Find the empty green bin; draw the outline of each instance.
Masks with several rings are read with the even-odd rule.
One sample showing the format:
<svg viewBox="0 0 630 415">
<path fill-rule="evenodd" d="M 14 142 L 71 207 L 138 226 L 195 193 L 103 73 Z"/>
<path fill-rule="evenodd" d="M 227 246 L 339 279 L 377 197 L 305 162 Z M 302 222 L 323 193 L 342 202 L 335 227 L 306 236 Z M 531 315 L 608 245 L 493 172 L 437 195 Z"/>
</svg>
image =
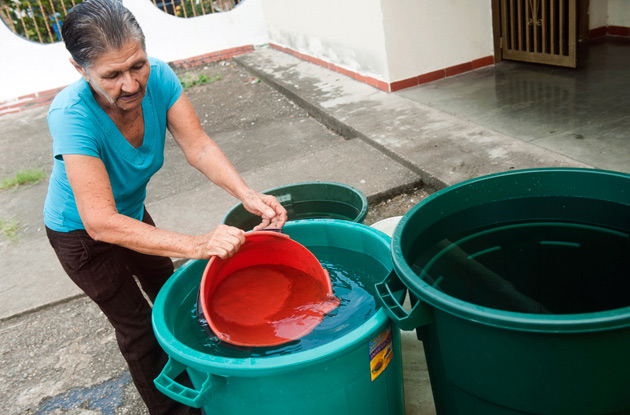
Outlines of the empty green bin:
<svg viewBox="0 0 630 415">
<path fill-rule="evenodd" d="M 602 170 L 551 168 L 507 172 L 470 180 L 439 191 L 418 204 L 403 217 L 393 235 L 392 248 L 394 271 L 377 289 L 381 301 L 396 324 L 405 329 L 416 329 L 418 338 L 423 341 L 435 403 L 438 414 L 572 414 L 630 414 L 630 175 Z M 404 309 L 396 298 L 405 289 L 410 293 L 413 309 Z"/>
<path fill-rule="evenodd" d="M 277 187 L 266 190 L 261 193 L 275 196 L 287 211 L 288 220 L 315 219 L 339 219 L 353 222 L 362 223 L 367 213 L 368 205 L 367 199 L 363 193 L 352 186 L 341 183 L 331 182 L 301 182 Z M 242 203 L 238 203 L 224 215 L 222 223 L 240 228 L 247 231 L 260 223 L 260 217 L 252 214 L 243 207 Z"/>
</svg>

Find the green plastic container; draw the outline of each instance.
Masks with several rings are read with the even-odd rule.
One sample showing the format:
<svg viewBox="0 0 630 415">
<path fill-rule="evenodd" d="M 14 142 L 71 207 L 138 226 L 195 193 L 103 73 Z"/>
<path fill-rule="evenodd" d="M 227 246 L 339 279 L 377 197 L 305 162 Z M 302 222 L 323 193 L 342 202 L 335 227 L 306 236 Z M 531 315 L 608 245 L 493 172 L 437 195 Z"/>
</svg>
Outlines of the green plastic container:
<svg viewBox="0 0 630 415">
<path fill-rule="evenodd" d="M 153 324 L 157 339 L 169 357 L 169 361 L 155 381 L 157 388 L 175 400 L 190 406 L 203 408 L 207 414 L 275 414 L 320 415 L 324 414 L 373 415 L 404 414 L 400 332 L 392 326 L 385 312 L 381 308 L 355 329 L 329 342 L 310 349 L 284 355 L 264 357 L 230 358 L 203 353 L 175 333 L 182 321 L 178 320 L 184 298 L 197 291 L 207 261 L 188 261 L 175 273 L 159 293 L 153 309 Z M 323 246 L 345 251 L 350 250 L 378 260 L 382 264 L 385 273 L 392 269 L 389 236 L 361 224 L 337 220 L 311 220 L 288 223 L 283 230 L 293 239 L 311 249 Z M 372 380 L 375 360 L 371 356 L 383 335 L 391 332 L 390 348 L 393 352 L 392 359 L 382 372 Z M 185 370 L 193 382 L 193 388 L 185 387 L 175 380 Z M 386 275 L 374 275 L 374 282 L 382 279 Z M 185 314 L 195 311 L 185 309 Z"/>
<path fill-rule="evenodd" d="M 353 222 L 362 223 L 366 215 L 368 207 L 367 199 L 364 194 L 354 187 L 340 183 L 330 182 L 303 182 L 277 187 L 261 192 L 276 196 L 279 201 L 287 210 L 288 220 L 317 219 L 317 218 L 346 220 Z M 240 228 L 247 231 L 260 223 L 260 217 L 252 214 L 245 210 L 241 202 L 232 208 L 224 217 L 222 223 Z"/>
<path fill-rule="evenodd" d="M 423 340 L 437 414 L 630 414 L 630 175 L 604 171 L 580 169 L 536 169 L 497 174 L 467 181 L 439 191 L 421 202 L 405 215 L 395 230 L 392 241 L 394 271 L 377 289 L 380 300 L 399 327 L 409 330 L 416 328 L 419 340 Z M 408 289 L 414 306 L 411 310 L 403 308 L 397 298 Z"/>
</svg>

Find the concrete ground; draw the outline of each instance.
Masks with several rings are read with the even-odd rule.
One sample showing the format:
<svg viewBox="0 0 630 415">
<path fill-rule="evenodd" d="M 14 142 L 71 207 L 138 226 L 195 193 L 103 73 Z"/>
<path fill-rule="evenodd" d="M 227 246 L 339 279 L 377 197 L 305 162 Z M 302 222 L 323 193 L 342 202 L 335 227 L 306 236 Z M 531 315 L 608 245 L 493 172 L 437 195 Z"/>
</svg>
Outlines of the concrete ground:
<svg viewBox="0 0 630 415">
<path fill-rule="evenodd" d="M 628 135 L 630 128 L 630 96 L 627 92 L 628 70 L 630 63 L 630 42 L 626 38 L 593 43 L 581 49 L 579 68 L 574 69 L 506 61 L 469 73 L 401 91 L 396 94 L 490 129 L 569 157 L 600 169 L 630 172 L 630 142 Z"/>
<path fill-rule="evenodd" d="M 514 169 L 555 166 L 598 167 L 629 171 L 628 164 L 618 157 L 620 153 L 627 155 L 625 140 L 599 138 L 618 136 L 619 132 L 604 133 L 603 125 L 628 123 L 627 114 L 620 113 L 600 124 L 595 109 L 592 123 L 566 130 L 567 120 L 557 124 L 565 130 L 532 138 L 511 130 L 509 119 L 520 111 L 501 113 L 505 101 L 497 100 L 492 110 L 504 119 L 500 128 L 478 107 L 477 118 L 463 110 L 472 109 L 460 97 L 482 96 L 473 86 L 476 79 L 502 97 L 488 80 L 509 79 L 510 66 L 518 73 L 524 66 L 507 62 L 402 93 L 388 94 L 328 70 L 266 47 L 236 59 L 247 71 L 229 64 L 205 69 L 208 73 L 220 72 L 223 80 L 187 91 L 207 131 L 218 142 L 252 188 L 260 190 L 301 181 L 337 181 L 357 187 L 374 203 L 419 185 L 431 191 L 481 175 Z M 40 217 L 47 184 L 43 182 L 29 187 L 0 191 L 0 220 L 18 222 L 17 234 L 11 238 L 0 236 L 0 365 L 0 414 L 146 414 L 117 350 L 114 335 L 98 309 L 82 296 L 62 271 L 46 239 Z M 159 227 L 197 234 L 212 229 L 236 201 L 212 185 L 185 164 L 183 156 L 171 139 L 166 148 L 166 164 L 150 183 L 147 206 Z M 13 175 L 19 169 L 41 167 L 49 173 L 51 150 L 44 109 L 0 117 L 0 179 Z M 426 415 L 434 412 L 422 347 L 411 332 L 402 336 L 407 415 Z M 578 133 L 571 145 L 551 145 L 554 135 L 566 137 Z M 573 111 L 574 118 L 585 118 L 590 112 Z M 566 104 L 579 95 L 568 94 L 562 102 Z M 526 107 L 538 99 L 533 96 L 520 106 Z M 529 131 L 523 122 L 518 123 L 518 131 Z M 526 64 L 532 78 L 537 72 Z M 532 119 L 532 130 L 541 122 Z"/>
</svg>

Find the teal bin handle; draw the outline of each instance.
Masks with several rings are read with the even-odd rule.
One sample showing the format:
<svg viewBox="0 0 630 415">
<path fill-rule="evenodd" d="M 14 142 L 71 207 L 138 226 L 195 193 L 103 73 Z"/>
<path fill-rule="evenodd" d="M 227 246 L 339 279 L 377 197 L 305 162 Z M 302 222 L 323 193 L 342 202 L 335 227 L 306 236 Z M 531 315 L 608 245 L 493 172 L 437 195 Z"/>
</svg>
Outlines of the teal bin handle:
<svg viewBox="0 0 630 415">
<path fill-rule="evenodd" d="M 173 359 L 169 356 L 168 361 L 159 375 L 154 380 L 154 384 L 158 390 L 170 398 L 185 405 L 196 408 L 200 408 L 204 406 L 209 397 L 211 391 L 212 375 L 208 374 L 201 387 L 200 390 L 191 389 L 175 381 L 175 378 L 181 374 L 187 367 Z"/>
<path fill-rule="evenodd" d="M 408 331 L 412 330 L 430 323 L 434 320 L 432 307 L 418 299 L 409 292 L 410 297 L 413 305 L 411 311 L 408 312 L 396 298 L 396 294 L 400 295 L 401 290 L 404 293 L 408 292 L 407 288 L 400 280 L 397 274 L 392 270 L 385 280 L 379 283 L 375 284 L 377 301 L 397 327 L 403 330 Z"/>
</svg>

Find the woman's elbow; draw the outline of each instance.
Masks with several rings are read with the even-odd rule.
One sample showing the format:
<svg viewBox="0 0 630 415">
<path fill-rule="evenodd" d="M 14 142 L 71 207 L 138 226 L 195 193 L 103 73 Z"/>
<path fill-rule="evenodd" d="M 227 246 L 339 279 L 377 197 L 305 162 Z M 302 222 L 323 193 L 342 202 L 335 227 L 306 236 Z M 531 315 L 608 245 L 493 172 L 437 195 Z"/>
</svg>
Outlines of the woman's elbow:
<svg viewBox="0 0 630 415">
<path fill-rule="evenodd" d="M 108 242 L 106 235 L 107 234 L 102 228 L 97 225 L 96 226 L 92 224 L 84 223 L 84 226 L 87 233 L 94 241 L 103 242 Z"/>
<path fill-rule="evenodd" d="M 90 218 L 84 221 L 84 226 L 86 231 L 91 238 L 96 241 L 101 242 L 106 242 L 110 243 L 114 242 L 115 227 L 111 225 L 111 221 L 103 218 L 95 219 L 97 218 Z"/>
</svg>

